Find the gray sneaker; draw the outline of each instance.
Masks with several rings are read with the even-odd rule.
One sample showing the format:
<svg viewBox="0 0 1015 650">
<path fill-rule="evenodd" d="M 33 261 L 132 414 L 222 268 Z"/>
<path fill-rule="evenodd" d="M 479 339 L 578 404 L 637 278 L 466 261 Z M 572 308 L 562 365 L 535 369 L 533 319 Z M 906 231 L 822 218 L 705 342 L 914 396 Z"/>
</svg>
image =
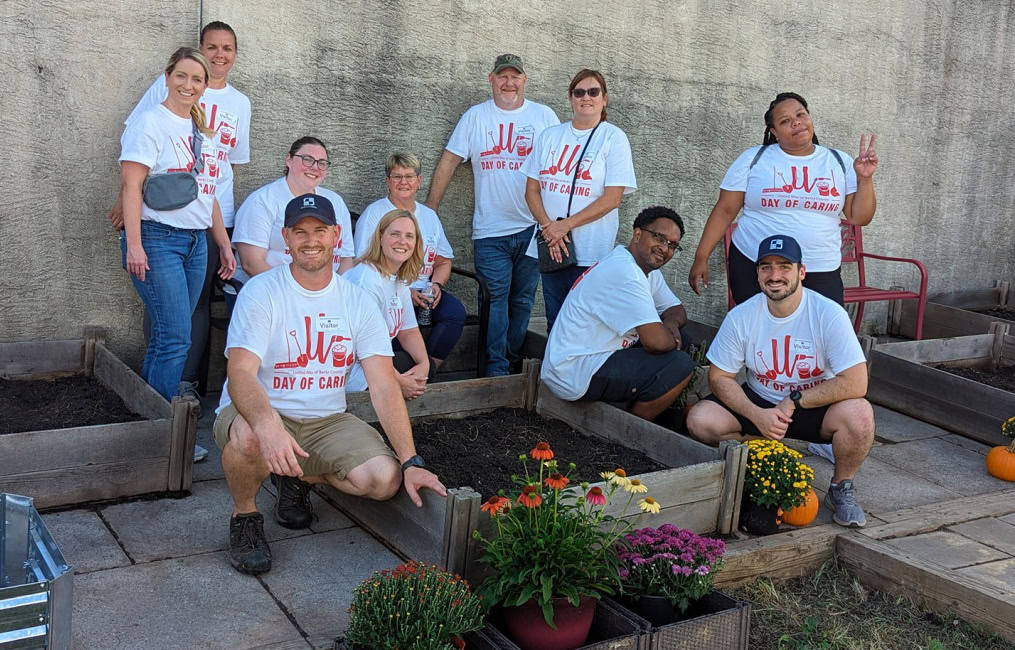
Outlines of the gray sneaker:
<svg viewBox="0 0 1015 650">
<path fill-rule="evenodd" d="M 199 445 L 195 444 L 194 453 L 194 463 L 200 462 L 204 460 L 208 457 L 209 453 L 207 449 Z"/>
<path fill-rule="evenodd" d="M 197 402 L 198 408 L 198 418 L 201 418 L 201 397 L 197 390 L 198 382 L 181 381 L 178 385 L 177 395 L 183 398 L 191 398 Z"/>
<path fill-rule="evenodd" d="M 809 453 L 818 456 L 827 460 L 834 465 L 835 461 L 833 447 L 831 444 L 817 443 L 808 443 L 807 449 Z"/>
<path fill-rule="evenodd" d="M 823 503 L 833 511 L 833 521 L 842 526 L 860 528 L 866 526 L 866 518 L 862 507 L 857 503 L 853 481 L 849 480 L 843 480 L 835 487 L 830 486 Z"/>
</svg>

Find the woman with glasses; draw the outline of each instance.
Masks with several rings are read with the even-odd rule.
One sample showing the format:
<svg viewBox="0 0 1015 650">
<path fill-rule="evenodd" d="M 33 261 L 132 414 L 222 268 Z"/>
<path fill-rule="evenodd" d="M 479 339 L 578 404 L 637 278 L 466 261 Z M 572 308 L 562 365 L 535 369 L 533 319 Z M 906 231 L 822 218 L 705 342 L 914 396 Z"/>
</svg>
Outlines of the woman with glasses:
<svg viewBox="0 0 1015 650">
<path fill-rule="evenodd" d="M 353 265 L 353 245 L 350 213 L 343 200 L 336 192 L 319 186 L 326 176 L 330 164 L 326 146 L 319 138 L 305 135 L 294 142 L 285 157 L 284 176 L 252 192 L 245 200 L 236 214 L 232 241 L 240 257 L 240 266 L 235 277 L 244 282 L 253 276 L 282 264 L 287 264 L 292 260 L 281 234 L 283 228 L 285 207 L 294 198 L 308 193 L 324 196 L 332 203 L 338 223 L 333 262 L 336 273 L 342 273 Z"/>
<path fill-rule="evenodd" d="M 210 229 L 219 247 L 219 275 L 226 279 L 232 277 L 236 264 L 230 248 L 217 199 L 214 166 L 219 150 L 220 135 L 208 127 L 199 99 L 209 83 L 209 62 L 197 49 L 184 47 L 173 53 L 164 71 L 168 93 L 165 100 L 143 112 L 128 124 L 121 138 L 122 151 L 120 157 L 122 183 L 123 229 L 120 238 L 123 264 L 151 318 L 152 324 L 141 375 L 161 395 L 170 401 L 177 394 L 191 340 L 191 321 L 204 281 L 207 262 L 206 230 Z M 145 183 L 150 176 L 172 172 L 189 172 L 196 168 L 197 197 L 181 207 L 173 209 L 156 209 L 150 205 L 162 205 L 155 196 L 145 196 Z"/>
<path fill-rule="evenodd" d="M 548 333 L 572 284 L 584 271 L 612 251 L 619 228 L 619 206 L 623 195 L 634 191 L 637 187 L 630 145 L 626 134 L 615 125 L 606 122 L 608 98 L 606 81 L 600 72 L 583 68 L 571 81 L 568 91 L 573 117 L 569 122 L 544 129 L 537 138 L 533 151 L 520 169 L 527 177 L 525 198 L 539 228 L 535 236 L 543 239 L 553 260 L 559 262 L 568 257 L 567 242 L 573 242 L 576 264 L 555 272 L 541 274 Z M 537 242 L 535 238 L 527 251 L 530 256 L 537 257 Z"/>
<path fill-rule="evenodd" d="M 719 197 L 706 222 L 689 275 L 690 286 L 698 295 L 709 284 L 708 258 L 742 208 L 743 214 L 733 235 L 727 260 L 730 288 L 734 302 L 738 304 L 759 293 L 755 257 L 760 244 L 766 237 L 781 233 L 792 236 L 801 246 L 806 273 L 803 285 L 842 305 L 844 291 L 841 276 L 841 218 L 860 226 L 870 223 L 877 208 L 872 177 L 878 164 L 873 133 L 868 146 L 865 136 L 861 135 L 859 153 L 855 160 L 846 152 L 819 146 L 805 98 L 795 93 L 779 93 L 764 114 L 765 130 L 762 144 L 745 150 L 731 165 L 720 185 Z"/>
</svg>

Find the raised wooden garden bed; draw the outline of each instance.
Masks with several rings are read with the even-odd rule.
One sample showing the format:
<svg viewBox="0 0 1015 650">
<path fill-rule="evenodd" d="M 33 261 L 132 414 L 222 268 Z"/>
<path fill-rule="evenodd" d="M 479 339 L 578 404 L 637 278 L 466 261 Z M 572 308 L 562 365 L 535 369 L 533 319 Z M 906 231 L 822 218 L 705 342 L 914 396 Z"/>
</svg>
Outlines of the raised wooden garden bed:
<svg viewBox="0 0 1015 650">
<path fill-rule="evenodd" d="M 186 490 L 191 486 L 198 406 L 195 401 L 177 398 L 170 404 L 105 346 L 101 332 L 97 331 L 82 339 L 0 343 L 0 375 L 14 379 L 35 379 L 74 375 L 92 376 L 118 395 L 129 409 L 145 418 L 139 421 L 13 433 L 0 433 L 0 491 L 32 496 L 39 508 L 158 492 Z"/>
<path fill-rule="evenodd" d="M 984 369 L 1015 366 L 1015 337 L 1007 335 L 1007 326 L 996 323 L 989 334 L 888 343 L 875 345 L 870 354 L 868 400 L 990 445 L 1008 444 L 1008 440 L 999 434 L 1001 423 L 1015 414 L 1015 393 L 997 388 L 933 367 L 940 365 Z"/>
<path fill-rule="evenodd" d="M 990 310 L 1015 310 L 1015 295 L 1010 297 L 1008 281 L 996 281 L 994 288 L 940 293 L 928 295 L 924 314 L 923 338 L 941 338 L 983 334 L 987 333 L 992 322 L 1001 321 L 1014 326 L 1015 322 L 1002 316 L 981 313 Z M 888 333 L 895 336 L 915 337 L 916 301 L 893 301 L 889 307 Z"/>
<path fill-rule="evenodd" d="M 730 443 L 717 450 L 604 403 L 566 402 L 556 398 L 538 382 L 539 362 L 529 359 L 522 374 L 435 384 L 420 398 L 408 403 L 410 418 L 457 417 L 504 407 L 526 408 L 548 418 L 562 420 L 583 433 L 618 442 L 672 468 L 639 476 L 651 488 L 652 496 L 664 506 L 662 512 L 651 517 L 652 526 L 670 522 L 697 532 L 732 533 L 738 520 L 747 446 Z M 324 493 L 354 519 L 406 557 L 447 567 L 449 571 L 473 576 L 474 562 L 481 550 L 471 534 L 477 529 L 488 536 L 494 533 L 489 515 L 480 512 L 481 495 L 468 486 L 450 486 L 447 498 L 423 491 L 424 508 L 417 508 L 402 490 L 389 501 L 379 502 L 346 495 L 325 486 Z M 377 421 L 366 393 L 348 394 L 349 411 L 368 421 Z"/>
</svg>

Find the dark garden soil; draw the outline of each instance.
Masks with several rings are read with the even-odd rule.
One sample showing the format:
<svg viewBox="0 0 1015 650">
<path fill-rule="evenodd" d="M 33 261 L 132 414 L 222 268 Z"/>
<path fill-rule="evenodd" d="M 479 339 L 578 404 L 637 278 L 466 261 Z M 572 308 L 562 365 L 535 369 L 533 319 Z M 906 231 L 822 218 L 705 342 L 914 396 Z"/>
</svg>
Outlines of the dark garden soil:
<svg viewBox="0 0 1015 650">
<path fill-rule="evenodd" d="M 508 491 L 516 489 L 510 478 L 512 474 L 524 475 L 524 470 L 518 455 L 527 454 L 541 441 L 549 444 L 564 474 L 568 463 L 574 462 L 577 467 L 570 477 L 573 482 L 601 480 L 598 473 L 621 467 L 631 476 L 667 468 L 641 453 L 603 439 L 591 437 L 576 431 L 564 422 L 521 409 L 499 409 L 459 419 L 435 419 L 415 424 L 413 430 L 417 451 L 447 487 L 472 487 L 485 499 L 496 494 L 501 489 Z M 530 459 L 528 469 L 538 471 L 538 464 Z"/>
<path fill-rule="evenodd" d="M 146 419 L 128 410 L 118 395 L 93 378 L 82 376 L 71 376 L 48 380 L 24 380 L 0 379 L 0 434 L 136 421 Z"/>
<path fill-rule="evenodd" d="M 958 368 L 943 366 L 937 366 L 938 369 L 997 388 L 1015 392 L 1015 367 L 1001 367 L 996 370 L 969 368 Z"/>
<path fill-rule="evenodd" d="M 997 307 L 979 312 L 985 315 L 1006 320 L 1015 321 L 1015 310 L 1003 307 Z"/>
</svg>

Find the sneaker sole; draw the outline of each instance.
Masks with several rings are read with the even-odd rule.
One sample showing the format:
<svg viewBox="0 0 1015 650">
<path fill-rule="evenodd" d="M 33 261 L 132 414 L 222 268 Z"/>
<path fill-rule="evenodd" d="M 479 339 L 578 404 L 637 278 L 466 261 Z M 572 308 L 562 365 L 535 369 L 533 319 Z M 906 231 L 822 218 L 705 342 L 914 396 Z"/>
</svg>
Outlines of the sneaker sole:
<svg viewBox="0 0 1015 650">
<path fill-rule="evenodd" d="M 835 523 L 841 526 L 849 528 L 864 528 L 866 525 L 866 521 L 861 522 L 859 521 L 849 521 L 847 522 L 839 519 L 835 513 L 835 506 L 831 501 L 827 492 L 823 501 L 825 506 L 832 510 L 832 518 Z"/>
<path fill-rule="evenodd" d="M 230 558 L 230 563 L 233 568 L 242 574 L 251 575 L 260 575 L 268 572 L 272 569 L 270 565 L 263 569 L 250 569 L 244 567 L 239 563 Z"/>
</svg>

